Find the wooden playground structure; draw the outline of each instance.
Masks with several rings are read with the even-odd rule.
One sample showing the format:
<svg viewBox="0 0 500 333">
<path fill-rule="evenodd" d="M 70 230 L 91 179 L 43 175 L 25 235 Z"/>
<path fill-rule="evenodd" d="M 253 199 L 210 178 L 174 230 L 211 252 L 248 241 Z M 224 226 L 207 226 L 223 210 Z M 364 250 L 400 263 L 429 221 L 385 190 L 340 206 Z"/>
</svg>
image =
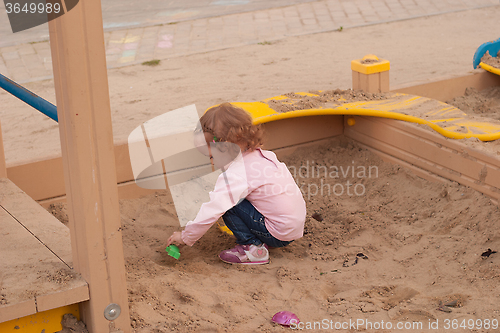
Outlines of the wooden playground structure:
<svg viewBox="0 0 500 333">
<path fill-rule="evenodd" d="M 79 304 L 75 311 L 74 307 L 62 312 L 75 312 L 86 324 L 90 332 L 120 331 L 130 333 L 125 272 L 120 223 L 109 97 L 102 22 L 101 4 L 98 0 L 81 2 L 76 8 L 57 19 L 49 22 L 50 36 L 62 152 L 62 165 L 67 203 L 71 212 L 69 234 L 64 226 L 54 223 L 53 218 L 43 213 L 43 208 L 38 206 L 9 180 L 4 178 L 1 191 L 2 205 L 2 243 L 9 251 L 17 256 L 18 262 L 9 262 L 2 270 L 3 287 L 6 291 L 7 304 L 0 306 L 1 331 L 33 332 L 60 330 L 60 320 L 53 320 L 54 309 Z M 68 283 L 48 289 L 45 294 L 22 292 L 32 281 L 23 281 L 23 268 L 35 270 L 48 262 L 52 262 L 53 269 L 72 267 L 76 273 Z M 27 323 L 16 319 L 37 314 L 36 318 L 27 318 Z M 22 265 L 27 259 L 32 261 L 31 265 Z M 5 167 L 2 176 L 6 176 Z"/>
<path fill-rule="evenodd" d="M 131 332 L 118 200 L 153 193 L 137 186 L 132 172 L 128 144 L 113 145 L 113 141 L 100 4 L 99 0 L 83 1 L 72 11 L 49 23 L 62 153 L 61 157 L 6 167 L 0 131 L 0 176 L 1 254 L 9 258 L 1 267 L 2 286 L 7 302 L 0 305 L 0 332 L 54 332 L 61 329 L 60 321 L 64 313 L 71 313 L 84 322 L 91 333 L 118 332 Z M 349 108 L 313 110 L 279 115 L 254 103 L 235 103 L 251 112 L 256 122 L 263 123 L 269 138 L 265 148 L 273 150 L 279 155 L 291 154 L 297 147 L 317 144 L 323 140 L 342 135 L 353 139 L 388 161 L 402 165 L 424 178 L 436 181 L 453 180 L 482 192 L 497 202 L 500 198 L 500 157 L 491 156 L 437 133 L 425 129 L 394 115 L 386 117 L 366 112 L 375 108 L 355 104 Z M 409 94 L 435 100 L 438 108 L 444 106 L 439 102 L 461 95 L 467 86 L 480 90 L 500 84 L 500 76 L 487 72 L 477 74 L 391 91 L 400 94 Z M 378 72 L 364 72 L 354 65 L 353 72 L 353 88 L 371 92 L 389 92 L 388 67 Z M 27 288 L 37 282 L 38 276 L 27 271 L 67 272 L 67 283 L 47 282 L 47 289 L 26 293 Z M 69 209 L 69 230 L 43 208 L 57 201 L 67 201 Z M 486 134 L 492 141 L 500 130 L 495 128 Z M 402 109 L 397 105 L 395 112 Z"/>
</svg>

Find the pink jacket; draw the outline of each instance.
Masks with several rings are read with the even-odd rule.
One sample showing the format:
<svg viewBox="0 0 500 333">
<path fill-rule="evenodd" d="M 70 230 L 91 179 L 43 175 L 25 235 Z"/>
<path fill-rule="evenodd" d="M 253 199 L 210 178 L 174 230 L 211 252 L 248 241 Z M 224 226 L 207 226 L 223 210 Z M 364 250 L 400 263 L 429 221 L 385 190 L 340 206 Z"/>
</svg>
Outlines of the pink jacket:
<svg viewBox="0 0 500 333">
<path fill-rule="evenodd" d="M 243 153 L 239 163 L 233 162 L 229 165 L 228 169 L 218 177 L 214 190 L 210 194 L 210 201 L 203 204 L 194 220 L 188 222 L 182 233 L 182 239 L 184 243 L 191 246 L 228 210 L 233 207 L 245 197 L 265 218 L 266 229 L 276 238 L 285 241 L 295 240 L 303 236 L 303 232 L 306 213 L 306 206 L 301 192 L 285 164 L 278 161 L 274 152 L 258 149 L 252 152 Z"/>
</svg>

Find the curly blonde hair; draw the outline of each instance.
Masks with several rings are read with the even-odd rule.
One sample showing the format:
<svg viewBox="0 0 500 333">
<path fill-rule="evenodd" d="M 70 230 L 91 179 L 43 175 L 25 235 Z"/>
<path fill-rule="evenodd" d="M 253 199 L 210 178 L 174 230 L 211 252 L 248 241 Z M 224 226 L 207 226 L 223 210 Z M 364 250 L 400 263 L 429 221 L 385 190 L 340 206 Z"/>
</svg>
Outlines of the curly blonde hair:
<svg viewBox="0 0 500 333">
<path fill-rule="evenodd" d="M 251 115 L 244 110 L 229 103 L 223 103 L 219 105 L 209 108 L 200 119 L 200 122 L 204 132 L 210 133 L 218 142 L 231 142 L 242 146 L 246 146 L 246 150 L 253 151 L 263 145 L 263 131 L 260 125 L 253 125 Z"/>
</svg>

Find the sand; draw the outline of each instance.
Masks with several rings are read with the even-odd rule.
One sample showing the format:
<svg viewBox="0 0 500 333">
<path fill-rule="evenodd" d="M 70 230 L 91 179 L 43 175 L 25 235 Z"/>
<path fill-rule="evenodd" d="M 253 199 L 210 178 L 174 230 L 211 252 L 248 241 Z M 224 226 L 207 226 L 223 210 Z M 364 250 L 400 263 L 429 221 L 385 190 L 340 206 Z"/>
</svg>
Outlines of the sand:
<svg viewBox="0 0 500 333">
<path fill-rule="evenodd" d="M 415 321 L 423 324 L 419 332 L 429 331 L 429 323 L 440 325 L 436 332 L 446 332 L 446 320 L 473 321 L 477 333 L 494 331 L 475 326 L 481 320 L 499 320 L 498 299 L 500 295 L 500 255 L 487 250 L 500 251 L 499 210 L 485 195 L 453 182 L 443 184 L 425 181 L 404 168 L 386 163 L 349 140 L 337 138 L 324 147 L 299 151 L 284 160 L 288 166 L 321 172 L 323 166 L 340 168 L 340 175 L 298 177 L 297 181 L 305 191 L 308 212 L 304 237 L 285 248 L 271 250 L 271 264 L 255 267 L 240 267 L 224 264 L 217 257 L 218 252 L 234 245 L 234 239 L 213 227 L 195 246 L 181 248 L 181 259 L 175 260 L 165 253 L 166 237 L 179 228 L 171 198 L 164 192 L 138 199 L 120 201 L 132 326 L 135 333 L 166 332 L 281 332 L 289 330 L 270 321 L 277 311 L 292 311 L 306 324 L 326 320 L 331 325 L 364 319 L 376 324 Z M 495 39 L 500 7 L 486 9 L 292 38 L 270 43 L 164 60 L 155 68 L 140 65 L 109 70 L 109 79 L 115 142 L 123 142 L 132 130 L 146 120 L 170 110 L 195 103 L 201 110 L 224 101 L 255 101 L 293 91 L 349 89 L 351 82 L 350 61 L 370 53 L 391 61 L 391 87 L 400 87 L 472 73 L 471 59 L 477 47 L 485 41 Z M 5 93 L 0 92 L 1 116 L 8 165 L 60 153 L 57 125 Z M 28 88 L 55 103 L 52 80 L 27 84 Z M 52 207 L 62 221 L 65 217 L 63 204 Z M 388 332 L 395 330 L 379 329 L 366 331 Z"/>
<path fill-rule="evenodd" d="M 481 255 L 489 250 L 500 251 L 500 234 L 497 223 L 500 218 L 500 209 L 482 194 L 453 182 L 442 184 L 423 180 L 404 168 L 386 163 L 348 139 L 336 138 L 314 149 L 301 149 L 283 160 L 294 174 L 307 202 L 307 217 L 304 237 L 281 249 L 271 249 L 271 264 L 255 267 L 239 267 L 223 263 L 216 257 L 219 251 L 234 246 L 234 238 L 214 227 L 192 247 L 181 247 L 181 259 L 175 260 L 165 253 L 165 238 L 179 228 L 171 198 L 164 192 L 138 199 L 120 201 L 132 323 L 135 332 L 205 331 L 214 332 L 282 332 L 285 328 L 271 322 L 272 315 L 280 311 L 292 311 L 304 322 L 367 320 L 373 323 L 414 321 L 426 326 L 437 320 L 442 329 L 446 319 L 498 319 L 500 315 L 497 303 L 500 292 L 500 254 Z M 456 307 L 438 307 L 456 300 Z M 492 331 L 478 328 L 478 332 Z"/>
<path fill-rule="evenodd" d="M 335 108 L 344 104 L 347 103 L 362 101 L 383 100 L 394 96 L 390 93 L 368 93 L 361 91 L 355 91 L 351 89 L 346 90 L 334 89 L 336 90 L 314 91 L 310 91 L 306 93 L 312 94 L 306 96 L 295 93 L 286 93 L 282 95 L 287 98 L 281 99 L 270 99 L 265 102 L 274 110 L 280 113 L 283 113 L 296 110 L 301 110 L 321 108 Z"/>
<path fill-rule="evenodd" d="M 486 52 L 481 59 L 481 62 L 496 68 L 500 68 L 500 58 L 497 56 L 499 55 L 494 56 L 490 55 L 488 50 Z"/>
<path fill-rule="evenodd" d="M 487 119 L 500 120 L 500 87 L 493 87 L 478 91 L 474 88 L 470 87 L 465 90 L 464 95 L 445 102 L 458 108 L 467 114 L 476 117 L 482 118 L 482 120 Z M 468 139 L 458 140 L 470 147 L 481 151 L 491 156 L 498 157 L 500 156 L 500 140 L 498 140 L 487 142 L 482 142 L 475 138 L 470 138 Z"/>
<path fill-rule="evenodd" d="M 453 99 L 447 102 L 447 103 L 455 106 L 469 115 L 476 115 L 498 120 L 500 120 L 500 87 L 492 87 L 479 91 L 474 88 L 470 87 L 465 90 L 464 95 Z"/>
</svg>

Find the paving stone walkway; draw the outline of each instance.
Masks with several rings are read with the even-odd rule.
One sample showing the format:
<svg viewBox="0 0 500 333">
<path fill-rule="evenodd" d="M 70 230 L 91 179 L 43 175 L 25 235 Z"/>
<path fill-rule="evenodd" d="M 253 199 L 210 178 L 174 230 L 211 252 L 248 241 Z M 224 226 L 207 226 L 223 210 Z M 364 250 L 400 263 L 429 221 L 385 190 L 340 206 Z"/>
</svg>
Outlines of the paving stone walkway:
<svg viewBox="0 0 500 333">
<path fill-rule="evenodd" d="M 117 30 L 105 32 L 106 53 L 108 68 L 127 66 L 157 59 L 163 59 L 251 44 L 271 42 L 289 37 L 351 28 L 422 17 L 476 9 L 500 5 L 500 0 L 321 0 L 281 7 L 205 18 L 201 18 L 164 24 Z M 4 47 L 0 48 L 0 73 L 19 83 L 43 80 L 52 78 L 52 64 L 49 41 L 42 41 Z"/>
</svg>

